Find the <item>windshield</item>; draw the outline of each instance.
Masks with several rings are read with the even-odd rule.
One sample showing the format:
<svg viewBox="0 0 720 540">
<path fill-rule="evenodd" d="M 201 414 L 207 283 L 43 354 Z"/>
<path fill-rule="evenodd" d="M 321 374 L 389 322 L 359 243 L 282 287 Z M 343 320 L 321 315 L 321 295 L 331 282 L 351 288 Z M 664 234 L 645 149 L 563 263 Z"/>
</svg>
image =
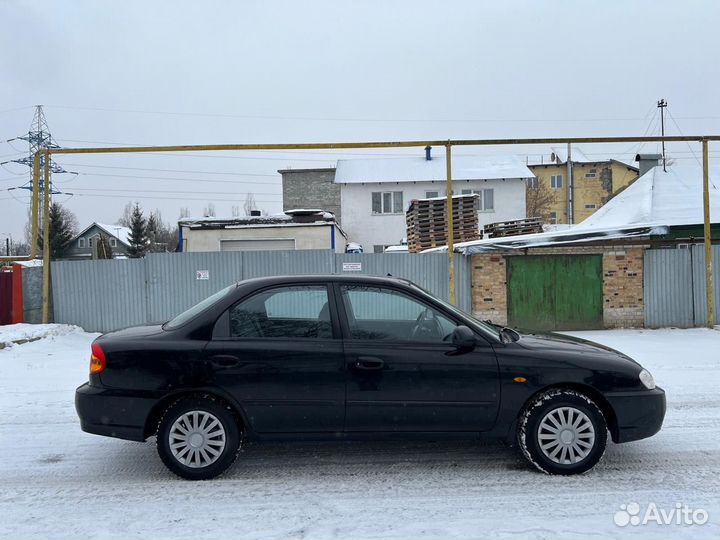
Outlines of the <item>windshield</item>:
<svg viewBox="0 0 720 540">
<path fill-rule="evenodd" d="M 504 341 L 499 327 L 490 324 L 477 318 L 429 292 L 415 283 L 408 282 L 413 286 L 431 296 L 452 312 L 463 316 L 472 318 L 473 322 L 487 332 L 496 337 L 501 341 Z"/>
<path fill-rule="evenodd" d="M 225 288 L 208 297 L 192 307 L 178 315 L 163 325 L 163 329 L 174 329 L 183 325 L 227 294 L 232 290 L 236 288 L 238 284 L 233 284 Z"/>
</svg>

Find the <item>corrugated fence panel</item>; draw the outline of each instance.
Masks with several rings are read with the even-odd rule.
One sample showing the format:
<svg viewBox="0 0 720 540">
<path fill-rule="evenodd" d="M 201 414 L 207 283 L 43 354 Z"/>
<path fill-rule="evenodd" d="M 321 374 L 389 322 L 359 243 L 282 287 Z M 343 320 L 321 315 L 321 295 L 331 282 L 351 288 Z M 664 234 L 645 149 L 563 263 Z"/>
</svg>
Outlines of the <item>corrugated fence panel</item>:
<svg viewBox="0 0 720 540">
<path fill-rule="evenodd" d="M 645 322 L 647 327 L 659 327 L 670 326 L 693 327 L 692 285 L 691 281 L 692 276 L 689 250 L 667 249 L 645 250 L 644 265 L 644 286 Z"/>
<path fill-rule="evenodd" d="M 703 245 L 692 245 L 692 262 L 694 290 L 695 320 L 696 326 L 705 326 L 707 315 L 705 254 Z M 713 281 L 715 316 L 715 324 L 719 324 L 720 318 L 718 312 L 720 308 L 720 246 L 716 245 L 712 246 L 713 266 Z"/>
<path fill-rule="evenodd" d="M 659 249 L 645 251 L 644 280 L 645 320 L 647 327 L 663 327 L 672 326 L 681 327 L 704 326 L 707 312 L 706 306 L 705 265 L 704 247 L 700 244 L 686 249 Z M 713 276 L 716 313 L 715 324 L 719 321 L 717 309 L 720 298 L 720 246 L 713 246 Z"/>
<path fill-rule="evenodd" d="M 437 296 L 445 300 L 449 299 L 449 278 L 447 254 L 436 253 L 414 255 L 402 254 L 339 254 L 335 256 L 336 261 L 335 270 L 337 274 L 350 274 L 355 273 L 379 276 L 385 276 L 389 275 L 410 280 Z M 471 306 L 470 273 L 469 258 L 461 255 L 455 255 L 456 283 L 456 292 L 459 307 L 469 313 Z M 360 269 L 351 263 L 361 264 Z"/>
<path fill-rule="evenodd" d="M 334 262 L 334 254 L 328 250 L 287 250 L 285 251 L 254 251 L 243 252 L 244 259 L 243 279 L 277 275 L 326 274 L 333 274 Z"/>
<path fill-rule="evenodd" d="M 78 325 L 90 332 L 107 332 L 121 328 L 145 323 L 145 265 L 143 260 L 127 259 L 106 261 L 63 261 L 53 262 L 51 267 L 54 317 L 55 322 Z"/>
<path fill-rule="evenodd" d="M 204 252 L 202 253 L 173 253 L 151 254 L 144 259 L 147 266 L 147 321 L 150 323 L 166 321 L 227 286 L 243 279 L 243 252 Z"/>
<path fill-rule="evenodd" d="M 343 271 L 343 262 L 361 264 L 358 273 L 381 276 L 391 275 L 411 280 L 441 298 L 448 300 L 448 279 L 447 258 L 446 254 L 335 254 L 330 251 L 302 251 L 177 253 L 150 254 L 144 258 L 106 261 L 62 261 L 53 263 L 52 272 L 55 321 L 79 325 L 89 331 L 106 332 L 133 325 L 164 322 L 224 287 L 243 279 L 273 275 L 353 273 L 347 266 Z M 471 304 L 469 257 L 455 255 L 458 306 L 469 313 Z"/>
</svg>

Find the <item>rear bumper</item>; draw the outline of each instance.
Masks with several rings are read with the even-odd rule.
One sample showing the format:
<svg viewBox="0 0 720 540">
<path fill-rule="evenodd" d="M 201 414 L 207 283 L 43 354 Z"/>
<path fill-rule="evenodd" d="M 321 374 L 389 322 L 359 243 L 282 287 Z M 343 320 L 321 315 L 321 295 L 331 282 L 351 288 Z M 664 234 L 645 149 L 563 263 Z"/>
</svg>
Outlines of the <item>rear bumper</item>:
<svg viewBox="0 0 720 540">
<path fill-rule="evenodd" d="M 136 396 L 128 396 L 125 392 L 121 395 L 112 390 L 90 386 L 86 383 L 76 389 L 75 400 L 75 407 L 81 422 L 81 427 L 83 431 L 94 434 L 136 441 L 145 441 L 145 425 L 150 412 L 157 401 L 156 397 Z"/>
<path fill-rule="evenodd" d="M 666 410 L 666 398 L 664 390 L 656 388 L 651 391 L 611 393 L 605 395 L 614 410 L 617 422 L 617 429 L 612 433 L 614 442 L 619 443 L 628 442 L 643 439 L 654 435 L 661 429 Z"/>
</svg>

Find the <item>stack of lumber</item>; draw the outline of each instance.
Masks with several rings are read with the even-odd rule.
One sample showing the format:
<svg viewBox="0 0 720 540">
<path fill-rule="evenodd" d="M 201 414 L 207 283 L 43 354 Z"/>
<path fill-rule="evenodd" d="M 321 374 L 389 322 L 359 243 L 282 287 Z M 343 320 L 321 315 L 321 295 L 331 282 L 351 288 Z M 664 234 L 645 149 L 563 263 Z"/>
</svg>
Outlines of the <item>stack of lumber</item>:
<svg viewBox="0 0 720 540">
<path fill-rule="evenodd" d="M 543 232 L 542 223 L 542 218 L 528 218 L 524 219 L 492 223 L 484 226 L 484 235 L 490 238 L 495 238 Z"/>
<path fill-rule="evenodd" d="M 447 229 L 447 198 L 443 197 L 426 199 L 413 199 L 406 214 L 408 249 L 410 253 L 416 253 L 423 250 L 447 245 L 448 234 Z M 453 229 L 453 238 L 455 242 L 461 242 L 475 240 L 482 238 L 478 221 L 479 199 L 478 195 L 461 195 L 452 197 L 452 208 L 454 224 Z"/>
</svg>

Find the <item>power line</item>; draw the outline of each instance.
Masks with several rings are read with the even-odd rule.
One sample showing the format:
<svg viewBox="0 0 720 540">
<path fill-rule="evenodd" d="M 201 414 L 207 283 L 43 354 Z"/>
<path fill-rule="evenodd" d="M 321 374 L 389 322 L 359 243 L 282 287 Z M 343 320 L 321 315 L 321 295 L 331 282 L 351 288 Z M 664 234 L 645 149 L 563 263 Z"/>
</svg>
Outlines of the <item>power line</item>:
<svg viewBox="0 0 720 540">
<path fill-rule="evenodd" d="M 118 109 L 103 107 L 85 107 L 61 105 L 49 105 L 48 107 L 59 109 L 136 114 L 199 117 L 246 119 L 279 120 L 362 122 L 388 122 L 429 123 L 481 123 L 528 122 L 596 122 L 641 121 L 645 118 L 628 117 L 624 118 L 615 118 L 545 119 L 536 118 L 532 119 L 470 119 L 466 118 L 460 119 L 384 118 L 331 117 L 293 116 L 261 115 L 205 113 L 182 111 L 162 111 L 127 109 Z M 720 116 L 708 116 L 704 117 L 685 117 L 682 119 L 709 120 L 720 119 Z"/>
<path fill-rule="evenodd" d="M 84 188 L 72 187 L 73 192 L 81 191 L 100 192 L 124 192 L 141 194 L 148 193 L 192 194 L 198 194 L 198 191 L 183 191 L 173 190 L 169 192 L 166 190 L 157 190 L 145 189 L 139 190 L 135 189 L 97 188 Z M 246 195 L 250 193 L 262 195 L 280 195 L 279 193 L 271 192 L 247 192 L 211 191 L 202 191 L 202 193 L 217 195 Z"/>
<path fill-rule="evenodd" d="M 146 168 L 140 167 L 112 166 L 77 164 L 67 164 L 76 167 L 84 167 L 108 169 L 135 170 L 144 171 L 167 172 L 173 173 L 196 174 L 226 175 L 233 176 L 262 176 L 278 178 L 279 174 L 261 174 L 224 172 L 210 171 L 200 171 L 188 170 L 168 169 Z"/>
<path fill-rule="evenodd" d="M 189 178 L 167 177 L 140 175 L 126 175 L 102 173 L 86 173 L 82 172 L 77 176 L 105 177 L 122 178 L 139 179 L 164 180 L 185 182 L 202 183 L 241 184 L 280 185 L 278 184 L 272 184 L 267 181 L 239 180 L 241 181 L 203 179 Z M 274 175 L 254 175 L 249 174 L 240 176 L 272 176 Z"/>
</svg>

